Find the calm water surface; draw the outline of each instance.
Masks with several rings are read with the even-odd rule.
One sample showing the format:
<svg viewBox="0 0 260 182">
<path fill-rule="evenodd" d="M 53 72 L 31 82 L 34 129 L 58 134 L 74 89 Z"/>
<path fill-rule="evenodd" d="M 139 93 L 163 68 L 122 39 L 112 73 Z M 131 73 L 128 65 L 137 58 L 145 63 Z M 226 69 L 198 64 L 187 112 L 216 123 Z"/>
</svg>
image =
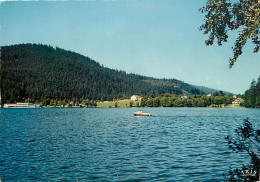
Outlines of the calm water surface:
<svg viewBox="0 0 260 182">
<path fill-rule="evenodd" d="M 254 126 L 259 128 L 260 122 L 260 110 L 240 108 L 233 109 L 193 108 L 144 108 L 143 111 L 153 113 L 152 117 L 134 117 L 135 108 L 121 109 L 116 109 L 0 109 L 0 177 L 3 182 L 14 181 L 224 181 L 222 174 L 228 171 L 229 166 L 240 167 L 248 162 L 248 156 L 235 153 L 228 149 L 227 143 L 224 137 L 228 135 L 233 135 L 236 128 L 242 123 L 244 118 L 249 117 Z"/>
</svg>

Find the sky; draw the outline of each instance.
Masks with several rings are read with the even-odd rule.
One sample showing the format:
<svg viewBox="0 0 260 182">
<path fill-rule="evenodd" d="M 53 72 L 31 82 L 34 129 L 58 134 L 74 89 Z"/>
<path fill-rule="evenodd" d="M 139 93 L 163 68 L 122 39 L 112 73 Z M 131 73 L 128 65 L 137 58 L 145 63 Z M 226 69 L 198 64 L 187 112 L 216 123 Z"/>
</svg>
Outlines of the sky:
<svg viewBox="0 0 260 182">
<path fill-rule="evenodd" d="M 106 67 L 156 78 L 172 78 L 180 80 L 190 84 L 209 87 L 238 94 L 243 94 L 249 87 L 253 79 L 257 80 L 260 75 L 260 53 L 253 53 L 253 45 L 250 40 L 245 47 L 242 55 L 232 69 L 229 69 L 229 58 L 232 57 L 232 48 L 239 32 L 230 33 L 230 40 L 222 46 L 206 46 L 204 42 L 207 38 L 199 28 L 203 23 L 204 15 L 199 12 L 199 8 L 203 7 L 207 0 L 109 0 L 53 1 L 2 1 L 0 8 L 0 46 L 10 45 L 24 43 L 34 43 L 45 44 L 73 51 L 93 59 Z"/>
</svg>

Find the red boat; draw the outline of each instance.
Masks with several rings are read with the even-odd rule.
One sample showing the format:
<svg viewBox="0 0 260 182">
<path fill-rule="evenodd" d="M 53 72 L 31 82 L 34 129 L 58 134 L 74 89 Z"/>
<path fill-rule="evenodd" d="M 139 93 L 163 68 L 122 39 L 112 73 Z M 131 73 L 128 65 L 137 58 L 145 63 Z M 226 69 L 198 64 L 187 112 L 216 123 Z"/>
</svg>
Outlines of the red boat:
<svg viewBox="0 0 260 182">
<path fill-rule="evenodd" d="M 137 111 L 139 112 L 134 112 L 134 116 L 153 116 L 149 113 L 144 113 L 141 111 Z"/>
</svg>

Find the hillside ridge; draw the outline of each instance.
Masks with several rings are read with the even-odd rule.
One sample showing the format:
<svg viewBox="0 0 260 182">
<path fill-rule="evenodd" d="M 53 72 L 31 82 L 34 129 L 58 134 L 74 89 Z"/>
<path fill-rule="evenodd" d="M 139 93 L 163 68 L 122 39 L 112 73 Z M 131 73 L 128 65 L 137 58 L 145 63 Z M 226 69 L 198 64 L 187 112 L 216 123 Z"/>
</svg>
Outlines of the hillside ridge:
<svg viewBox="0 0 260 182">
<path fill-rule="evenodd" d="M 174 79 L 160 79 L 149 77 L 108 68 L 100 65 L 97 61 L 95 61 L 90 58 L 74 52 L 65 50 L 57 47 L 55 48 L 51 46 L 39 44 L 19 44 L 1 47 L 2 57 L 1 83 L 2 91 L 2 96 L 3 102 L 13 102 L 22 101 L 28 98 L 36 100 L 45 99 L 65 99 L 78 100 L 82 99 L 101 100 L 110 100 L 129 97 L 134 94 L 140 95 L 151 94 L 156 96 L 165 93 L 180 95 L 186 94 L 191 95 L 197 95 L 206 93 L 196 87 L 181 81 Z"/>
</svg>

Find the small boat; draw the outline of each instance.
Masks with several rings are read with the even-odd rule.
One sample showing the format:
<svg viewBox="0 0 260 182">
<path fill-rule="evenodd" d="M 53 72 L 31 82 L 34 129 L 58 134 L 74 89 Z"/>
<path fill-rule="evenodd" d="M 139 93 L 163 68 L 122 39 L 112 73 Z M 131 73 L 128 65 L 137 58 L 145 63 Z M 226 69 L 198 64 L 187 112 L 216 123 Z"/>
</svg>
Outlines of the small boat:
<svg viewBox="0 0 260 182">
<path fill-rule="evenodd" d="M 137 111 L 139 112 L 134 112 L 134 116 L 153 116 L 149 113 L 144 113 L 141 111 Z"/>
</svg>

